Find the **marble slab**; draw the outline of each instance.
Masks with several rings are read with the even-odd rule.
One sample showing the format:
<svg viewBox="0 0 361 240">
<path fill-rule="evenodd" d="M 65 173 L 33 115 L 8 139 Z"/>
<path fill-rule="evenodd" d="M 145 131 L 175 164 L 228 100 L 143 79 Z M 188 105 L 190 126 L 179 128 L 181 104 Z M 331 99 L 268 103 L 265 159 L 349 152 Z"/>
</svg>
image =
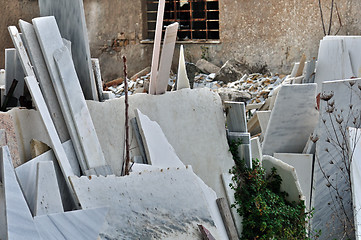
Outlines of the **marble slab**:
<svg viewBox="0 0 361 240">
<path fill-rule="evenodd" d="M 274 153 L 274 157 L 290 165 L 295 168 L 297 174 L 301 189 L 306 199 L 305 205 L 306 205 L 307 210 L 311 210 L 310 201 L 311 203 L 311 190 L 312 186 L 311 183 L 312 175 L 312 171 L 313 155 L 311 154 L 300 154 L 278 153 Z"/>
<path fill-rule="evenodd" d="M 151 120 L 138 109 L 136 109 L 136 117 L 141 135 L 142 137 L 148 162 L 152 165 L 163 168 L 172 167 L 180 167 L 184 166 L 184 165 L 177 155 L 173 147 L 169 143 L 161 128 L 157 122 Z"/>
<path fill-rule="evenodd" d="M 192 165 L 194 172 L 209 186 L 216 192 L 218 197 L 226 197 L 220 176 L 223 172 L 228 172 L 234 164 L 232 157 L 229 151 L 224 124 L 224 117 L 222 103 L 219 95 L 207 89 L 202 89 L 184 89 L 156 96 L 148 94 L 137 94 L 129 96 L 129 119 L 134 118 L 134 109 L 138 109 L 144 114 L 158 123 L 167 138 L 168 142 L 173 146 L 177 155 L 185 165 Z M 124 97 L 103 102 L 87 101 L 91 116 L 106 158 L 116 175 L 120 175 L 124 148 L 124 125 L 119 123 L 124 123 Z M 130 148 L 136 150 L 138 146 L 132 131 L 130 131 L 131 144 Z M 108 124 L 104 124 L 104 116 L 108 116 Z M 134 156 L 140 155 L 139 151 L 134 153 Z"/>
<path fill-rule="evenodd" d="M 62 113 L 74 146 L 82 171 L 89 169 L 89 168 L 86 164 L 84 153 L 82 150 L 82 146 L 80 136 L 78 136 L 76 126 L 72 115 L 64 88 L 61 81 L 54 57 L 54 53 L 60 48 L 64 46 L 55 18 L 53 16 L 47 17 L 36 18 L 32 20 L 37 37 L 49 72 L 56 95 L 61 108 Z"/>
<path fill-rule="evenodd" d="M 53 213 L 60 213 L 64 211 L 60 194 L 59 187 L 57 180 L 53 162 L 51 161 L 41 161 L 37 163 L 36 184 L 35 207 L 34 215 L 36 216 L 52 214 Z"/>
<path fill-rule="evenodd" d="M 160 49 L 162 37 L 163 21 L 164 16 L 165 0 L 159 0 L 158 7 L 156 25 L 154 41 L 152 59 L 151 68 L 151 72 L 149 90 L 149 94 L 153 94 L 152 95 L 156 94 L 156 85 L 158 72 L 160 55 Z"/>
<path fill-rule="evenodd" d="M 231 132 L 247 132 L 247 124 L 246 119 L 245 104 L 242 102 L 231 102 L 227 101 L 223 104 L 225 105 L 227 129 Z"/>
<path fill-rule="evenodd" d="M 284 85 L 279 92 L 273 109 L 270 118 L 262 146 L 262 151 L 264 155 L 273 155 L 275 152 L 280 153 L 302 153 L 303 150 L 310 135 L 313 132 L 318 120 L 318 112 L 316 109 L 316 84 L 312 83 L 311 84 L 289 85 Z"/>
<path fill-rule="evenodd" d="M 100 66 L 99 59 L 97 58 L 92 58 L 91 60 L 92 64 L 92 68 L 96 84 L 97 90 L 97 94 L 100 102 L 104 101 L 103 96 L 103 84 L 102 79 Z"/>
<path fill-rule="evenodd" d="M 83 210 L 71 211 L 63 213 L 58 213 L 46 215 L 38 216 L 34 217 L 34 221 L 36 228 L 40 235 L 41 239 L 51 239 L 68 240 L 72 239 L 83 240 L 98 239 L 99 232 L 104 222 L 106 215 L 108 211 L 108 208 L 104 207 L 102 208 L 98 208 Z"/>
<path fill-rule="evenodd" d="M 256 160 L 257 158 L 261 163 L 262 161 L 262 150 L 259 139 L 258 137 L 254 137 L 250 139 L 251 143 L 251 147 L 252 159 Z"/>
<path fill-rule="evenodd" d="M 256 112 L 257 118 L 258 120 L 260 125 L 261 131 L 261 138 L 263 141 L 264 137 L 265 133 L 266 133 L 267 129 L 271 114 L 271 111 L 258 111 Z"/>
<path fill-rule="evenodd" d="M 74 66 L 72 63 L 71 55 L 66 47 L 62 47 L 54 52 L 55 63 L 57 67 L 62 87 L 67 101 L 67 105 L 70 110 L 71 116 L 75 125 L 76 133 L 80 141 L 82 151 L 85 158 L 87 169 L 83 169 L 83 171 L 94 168 L 105 166 L 106 162 L 96 132 L 84 98 L 80 90 L 81 89 Z M 111 172 L 106 173 L 111 175 Z"/>
<path fill-rule="evenodd" d="M 304 78 L 302 82 L 303 83 L 312 83 L 314 82 L 315 72 L 316 61 L 317 60 L 313 59 L 312 60 L 306 63 L 304 74 Z"/>
<path fill-rule="evenodd" d="M 4 129 L 6 133 L 6 141 L 4 145 L 1 146 L 7 145 L 9 149 L 14 167 L 16 167 L 23 163 L 20 159 L 18 147 L 18 143 L 15 132 L 15 124 L 14 120 L 10 114 L 2 112 L 0 112 L 0 129 Z"/>
<path fill-rule="evenodd" d="M 265 170 L 266 171 L 266 175 L 270 174 L 273 167 L 277 169 L 277 173 L 282 179 L 280 190 L 288 193 L 288 196 L 286 196 L 286 199 L 291 202 L 293 201 L 297 203 L 301 200 L 305 200 L 298 178 L 296 171 L 294 167 L 282 161 L 271 156 L 265 155 L 264 154 L 262 162 L 262 166 Z"/>
<path fill-rule="evenodd" d="M 82 0 L 60 0 L 56 1 L 50 0 L 39 0 L 40 16 L 54 16 L 56 20 L 62 37 L 72 42 L 72 56 L 81 87 L 85 98 L 89 100 L 98 100 L 94 76 L 92 69 L 89 42 L 87 31 L 83 2 Z"/>
<path fill-rule="evenodd" d="M 0 239 L 7 239 L 7 233 L 6 216 L 5 199 L 4 187 L 0 180 Z"/>
<path fill-rule="evenodd" d="M 169 80 L 170 73 L 173 57 L 175 45 L 179 24 L 180 23 L 176 22 L 171 24 L 166 27 L 165 36 L 163 42 L 162 52 L 161 55 L 159 65 L 159 70 L 157 75 L 156 86 L 156 93 L 157 95 L 162 94 L 166 92 Z"/>
<path fill-rule="evenodd" d="M 49 110 L 50 114 L 55 126 L 61 142 L 64 142 L 70 139 L 69 133 L 57 99 L 45 61 L 34 29 L 33 25 L 23 20 L 19 20 L 19 25 L 23 35 L 24 43 L 26 48 L 36 76 L 39 82 L 45 100 Z"/>
<path fill-rule="evenodd" d="M 243 217 L 238 213 L 236 208 L 232 207 L 231 206 L 236 203 L 235 198 L 235 192 L 232 188 L 231 190 L 230 184 L 235 184 L 232 179 L 233 175 L 229 173 L 222 173 L 222 179 L 223 185 L 227 194 L 226 198 L 230 207 L 231 212 L 234 223 L 235 224 L 238 235 L 238 236 L 242 236 L 243 227 L 242 223 L 243 221 Z"/>
<path fill-rule="evenodd" d="M 361 49 L 361 37 L 359 36 L 326 36 L 322 39 L 325 40 L 343 40 L 344 46 L 344 50 L 349 53 L 351 64 L 352 70 L 354 74 L 355 77 L 361 77 L 361 57 L 358 53 Z"/>
<path fill-rule="evenodd" d="M 202 191 L 193 172 L 189 169 L 172 169 L 160 171 L 145 172 L 122 177 L 109 176 L 105 177 L 101 177 L 92 176 L 90 180 L 88 177 L 69 177 L 83 209 L 106 206 L 110 207 L 106 220 L 99 235 L 101 239 L 196 239 L 198 234 L 197 224 L 203 224 L 217 239 L 221 239 L 210 214 L 209 208 Z M 130 185 L 132 190 L 128 189 Z"/>
<path fill-rule="evenodd" d="M 355 150 L 349 154 L 352 161 L 350 166 L 351 176 L 352 198 L 353 206 L 353 210 L 355 229 L 355 233 L 356 239 L 360 239 L 361 235 L 361 211 L 360 213 L 361 205 L 361 195 L 360 188 L 358 184 L 361 179 L 361 168 L 360 164 L 361 144 L 360 140 L 361 128 L 349 128 L 348 130 L 349 146 Z"/>
<path fill-rule="evenodd" d="M 311 223 L 313 229 L 323 230 L 321 239 L 337 238 L 336 239 L 342 238 L 345 228 L 349 236 L 353 239 L 354 235 L 351 224 L 342 220 L 348 217 L 352 222 L 353 218 L 352 199 L 350 186 L 348 177 L 343 177 L 348 175 L 345 168 L 343 173 L 339 166 L 343 166 L 345 161 L 350 161 L 348 154 L 354 150 L 350 148 L 346 151 L 342 151 L 339 146 L 347 146 L 348 139 L 346 135 L 347 131 L 347 127 L 359 127 L 360 123 L 359 114 L 361 110 L 361 101 L 360 94 L 361 78 L 356 79 L 323 82 L 322 87 L 320 106 L 320 120 L 316 131 L 318 140 L 316 143 L 316 149 L 314 169 L 314 178 L 311 203 L 315 209 L 314 216 Z M 343 206 L 336 204 L 332 201 L 338 195 L 329 184 L 336 186 L 343 200 Z M 341 219 L 337 216 L 341 216 Z"/>
<path fill-rule="evenodd" d="M 238 154 L 240 159 L 245 160 L 245 164 L 246 164 L 248 168 L 252 168 L 252 157 L 250 141 L 250 133 L 230 132 L 229 131 L 228 136 L 229 141 L 236 141 L 240 140 L 242 142 L 241 143 L 238 147 Z"/>
<path fill-rule="evenodd" d="M 19 33 L 16 27 L 14 26 L 9 26 L 8 29 L 14 45 L 16 49 L 17 54 L 23 68 L 23 70 L 26 76 L 33 76 L 35 75 L 31 64 L 24 45 Z"/>
<path fill-rule="evenodd" d="M 179 60 L 177 78 L 177 84 L 176 89 L 179 90 L 185 88 L 190 88 L 189 81 L 187 74 L 184 55 L 184 49 L 182 44 L 180 47 L 180 49 Z"/>
<path fill-rule="evenodd" d="M 17 85 L 13 94 L 13 97 L 19 99 L 20 96 L 23 96 L 24 92 L 24 79 L 25 75 L 19 58 L 16 52 L 16 49 L 11 48 L 9 49 L 5 49 L 5 95 L 7 95 L 14 79 L 18 81 Z"/>
<path fill-rule="evenodd" d="M 50 139 L 52 148 L 58 161 L 60 167 L 67 184 L 67 186 L 71 194 L 73 202 L 76 203 L 77 201 L 73 193 L 72 188 L 69 182 L 68 177 L 74 175 L 74 172 L 71 166 L 68 158 L 66 154 L 58 136 L 54 125 L 51 118 L 38 84 L 34 76 L 25 77 L 25 81 L 38 111 L 40 112 L 41 118 L 46 128 L 46 130 Z"/>
<path fill-rule="evenodd" d="M 52 161 L 54 166 L 57 179 L 62 199 L 62 203 L 66 211 L 70 210 L 74 207 L 72 201 L 68 199 L 71 197 L 64 178 L 56 158 L 52 149 L 48 151 L 29 161 L 16 168 L 15 169 L 18 180 L 24 194 L 25 198 L 32 213 L 35 215 L 35 199 L 36 189 L 37 167 L 37 163 L 45 161 Z M 69 151 L 69 149 L 73 148 L 71 140 L 69 140 L 62 145 L 67 155 L 76 176 L 80 176 L 80 172 L 76 157 L 73 151 Z"/>
<path fill-rule="evenodd" d="M 14 169 L 11 162 L 12 162 L 9 150 L 7 146 L 1 148 L 1 179 L 4 187 L 5 199 L 6 220 L 7 228 L 7 240 L 15 240 L 40 239 L 35 227 L 31 213 L 24 198 L 23 194 L 19 185 L 17 181 Z"/>
<path fill-rule="evenodd" d="M 352 69 L 349 53 L 345 47 L 345 43 L 343 39 L 331 39 L 327 40 L 321 40 L 320 43 L 318 55 L 318 60 L 316 65 L 315 82 L 317 85 L 317 93 L 321 92 L 321 87 L 323 82 L 328 81 L 346 79 L 356 76 Z"/>
</svg>

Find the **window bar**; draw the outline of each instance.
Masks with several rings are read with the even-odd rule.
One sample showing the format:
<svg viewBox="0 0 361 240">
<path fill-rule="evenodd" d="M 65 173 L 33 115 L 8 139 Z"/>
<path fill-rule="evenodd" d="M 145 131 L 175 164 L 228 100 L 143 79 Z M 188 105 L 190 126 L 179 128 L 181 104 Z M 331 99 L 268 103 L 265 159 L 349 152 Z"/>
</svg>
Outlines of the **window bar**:
<svg viewBox="0 0 361 240">
<path fill-rule="evenodd" d="M 189 1 L 190 7 L 189 14 L 190 12 L 190 25 L 189 23 L 190 29 L 190 35 L 191 33 L 190 39 L 193 40 L 193 30 L 192 32 L 193 28 L 193 17 L 192 6 L 192 2 L 194 1 Z"/>
<path fill-rule="evenodd" d="M 208 40 L 208 20 L 207 13 L 208 15 L 207 6 L 207 0 L 205 0 L 204 3 L 204 12 L 205 16 L 206 30 L 207 30 L 206 33 L 206 40 Z"/>
</svg>

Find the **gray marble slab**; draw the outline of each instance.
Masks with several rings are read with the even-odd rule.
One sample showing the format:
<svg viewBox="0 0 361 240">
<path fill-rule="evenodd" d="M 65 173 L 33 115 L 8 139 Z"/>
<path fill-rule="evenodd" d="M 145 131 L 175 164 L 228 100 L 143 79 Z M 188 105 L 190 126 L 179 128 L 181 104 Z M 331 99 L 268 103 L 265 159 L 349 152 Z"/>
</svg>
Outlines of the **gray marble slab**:
<svg viewBox="0 0 361 240">
<path fill-rule="evenodd" d="M 35 204 L 36 182 L 36 169 L 39 162 L 47 161 L 51 161 L 53 162 L 62 200 L 65 211 L 72 210 L 74 206 L 69 198 L 71 197 L 64 178 L 56 158 L 52 149 L 48 151 L 29 161 L 14 169 L 15 170 L 19 183 L 20 184 L 26 200 L 31 211 L 35 216 Z M 72 164 L 72 169 L 75 169 L 74 173 L 76 176 L 80 176 L 79 167 L 80 166 L 74 167 L 73 166 L 78 163 L 74 152 L 67 150 L 73 147 L 70 139 L 62 145 L 67 155 L 69 160 L 75 164 Z"/>
<path fill-rule="evenodd" d="M 33 19 L 34 28 L 46 63 L 59 104 L 61 108 L 62 113 L 70 135 L 78 158 L 80 166 L 83 172 L 88 169 L 85 158 L 82 148 L 80 136 L 78 136 L 74 120 L 73 120 L 71 112 L 63 86 L 60 79 L 57 67 L 55 61 L 54 56 L 54 52 L 60 48 L 64 46 L 55 18 L 53 16 L 49 17 L 45 17 L 37 18 Z"/>
<path fill-rule="evenodd" d="M 184 166 L 184 165 L 177 155 L 173 147 L 169 143 L 161 128 L 157 122 L 151 120 L 138 109 L 136 108 L 135 113 L 139 128 L 143 141 L 147 158 L 150 164 L 154 166 L 163 168 L 172 167 L 180 167 Z"/>
<path fill-rule="evenodd" d="M 13 167 L 11 158 L 9 150 L 7 146 L 1 148 L 1 179 L 4 187 L 5 199 L 6 218 L 7 226 L 7 240 L 36 239 L 40 239 L 34 225 L 31 213 L 28 207 L 20 187 L 16 178 L 15 172 Z"/>
<path fill-rule="evenodd" d="M 318 112 L 316 109 L 316 84 L 312 83 L 311 84 L 289 85 L 282 86 L 281 90 L 279 92 L 273 109 L 270 118 L 262 146 L 263 155 L 272 155 L 276 152 L 281 153 L 302 153 L 303 150 L 310 135 L 313 132 L 318 120 Z"/>
<path fill-rule="evenodd" d="M 34 217 L 34 222 L 39 234 L 42 239 L 67 240 L 73 239 L 80 240 L 86 240 L 97 239 L 101 228 L 104 222 L 106 215 L 108 211 L 108 208 L 105 207 L 101 208 L 97 208 L 84 210 L 72 211 L 69 212 L 52 214 Z"/>
<path fill-rule="evenodd" d="M 361 109 L 361 95 L 360 93 L 361 79 L 356 79 L 324 82 L 322 85 L 320 108 L 320 121 L 316 132 L 317 136 L 314 170 L 314 178 L 311 204 L 315 209 L 314 216 L 311 223 L 313 229 L 322 230 L 321 239 L 327 239 L 334 238 L 338 239 L 342 238 L 344 233 L 348 233 L 348 237 L 354 239 L 354 233 L 351 222 L 343 221 L 348 218 L 353 222 L 353 214 L 351 192 L 351 188 L 344 163 L 350 160 L 348 154 L 352 153 L 353 149 L 348 146 L 348 140 L 346 135 L 347 131 L 347 127 L 358 127 L 361 125 L 359 116 Z M 333 201 L 337 196 L 342 198 L 342 206 Z M 339 194 L 329 185 L 337 186 Z M 342 150 L 341 146 L 346 146 L 347 150 Z"/>
<path fill-rule="evenodd" d="M 0 182 L 0 239 L 7 239 L 7 233 L 6 216 L 5 199 L 4 187 L 1 181 Z M 0 178 L 1 180 L 1 176 Z"/>
<path fill-rule="evenodd" d="M 77 74 L 79 77 L 79 81 L 85 98 L 89 100 L 98 100 L 97 92 L 93 73 L 92 71 L 91 60 L 89 43 L 86 25 L 83 1 L 81 0 L 60 0 L 56 1 L 50 0 L 39 0 L 40 16 L 54 16 L 58 24 L 61 35 L 72 43 L 72 55 Z"/>
<path fill-rule="evenodd" d="M 261 163 L 262 161 L 262 150 L 260 142 L 258 137 L 254 137 L 252 138 L 251 139 L 251 147 L 252 159 L 256 160 L 257 158 Z"/>
<path fill-rule="evenodd" d="M 231 132 L 247 132 L 246 114 L 245 111 L 245 104 L 241 102 L 228 102 L 228 101 L 224 103 L 225 107 L 226 115 L 226 119 L 227 129 Z"/>
<path fill-rule="evenodd" d="M 353 210 L 355 229 L 355 233 L 356 239 L 361 239 L 361 189 L 358 184 L 361 180 L 361 160 L 360 162 L 361 154 L 361 143 L 360 139 L 361 133 L 361 128 L 349 128 L 348 131 L 349 145 L 355 150 L 349 155 L 352 159 L 351 166 L 350 164 L 351 176 L 352 198 L 353 206 Z"/>
<path fill-rule="evenodd" d="M 169 80 L 169 77 L 172 63 L 175 45 L 179 23 L 176 22 L 171 24 L 166 27 L 165 35 L 163 43 L 162 51 L 159 66 L 159 70 L 157 75 L 156 86 L 156 94 L 162 94 L 166 92 Z"/>
<path fill-rule="evenodd" d="M 101 230 L 100 237 L 102 239 L 197 239 L 198 233 L 197 224 L 201 224 L 211 231 L 212 235 L 219 239 L 224 239 L 219 237 L 218 232 L 211 217 L 209 207 L 205 199 L 205 196 L 199 184 L 195 174 L 189 169 L 181 168 L 177 170 L 172 168 L 147 172 L 121 177 L 110 176 L 104 177 L 75 177 L 70 178 L 83 209 L 105 206 L 111 207 L 106 218 L 106 223 Z M 131 185 L 132 190 L 128 189 Z"/>
<path fill-rule="evenodd" d="M 24 79 L 25 75 L 19 57 L 17 56 L 16 49 L 11 48 L 9 49 L 5 49 L 5 71 L 6 69 L 5 76 L 5 95 L 7 95 L 13 81 L 15 78 L 18 82 L 18 83 L 12 96 L 18 99 L 21 95 L 22 97 L 24 93 Z"/>
<path fill-rule="evenodd" d="M 34 29 L 33 25 L 29 23 L 19 19 L 19 25 L 23 35 L 24 43 L 26 48 L 36 76 L 40 84 L 41 89 L 45 100 L 49 110 L 50 114 L 55 126 L 61 142 L 64 142 L 70 138 L 68 130 L 57 99 L 45 61 Z"/>
<path fill-rule="evenodd" d="M 68 177 L 70 176 L 74 176 L 74 172 L 71 166 L 68 158 L 58 136 L 54 125 L 51 118 L 38 84 L 34 76 L 30 76 L 25 78 L 25 80 L 33 100 L 45 126 L 51 142 L 51 146 L 54 152 L 57 159 L 65 180 L 71 196 L 74 203 L 77 203 L 77 200 L 73 194 L 72 188 L 69 182 Z"/>
<path fill-rule="evenodd" d="M 331 39 L 327 40 L 321 40 L 318 55 L 318 60 L 316 66 L 315 81 L 313 82 L 317 83 L 317 93 L 321 92 L 321 87 L 323 82 L 328 81 L 346 79 L 356 76 L 352 69 L 349 52 L 346 50 L 344 40 L 342 39 Z"/>
<path fill-rule="evenodd" d="M 62 47 L 54 52 L 55 63 L 57 67 L 62 87 L 65 94 L 66 100 L 77 132 L 88 169 L 105 166 L 106 162 L 96 132 L 87 106 L 84 97 L 81 93 L 81 89 L 74 66 L 72 63 L 71 55 L 66 47 Z M 111 175 L 111 172 L 106 173 Z"/>
<path fill-rule="evenodd" d="M 228 134 L 228 139 L 231 141 L 236 141 L 241 140 L 241 143 L 238 148 L 238 152 L 240 159 L 245 160 L 245 165 L 246 163 L 247 167 L 252 168 L 252 158 L 250 137 L 250 133 L 230 132 Z"/>
<path fill-rule="evenodd" d="M 92 58 L 91 60 L 92 64 L 92 68 L 96 84 L 98 97 L 100 102 L 104 101 L 103 96 L 103 84 L 102 79 L 100 66 L 99 59 L 97 58 Z"/>
<path fill-rule="evenodd" d="M 59 213 L 64 212 L 58 184 L 55 171 L 53 161 L 41 161 L 37 163 L 36 175 L 36 184 L 35 207 L 35 216 L 45 215 L 55 213 Z"/>
</svg>

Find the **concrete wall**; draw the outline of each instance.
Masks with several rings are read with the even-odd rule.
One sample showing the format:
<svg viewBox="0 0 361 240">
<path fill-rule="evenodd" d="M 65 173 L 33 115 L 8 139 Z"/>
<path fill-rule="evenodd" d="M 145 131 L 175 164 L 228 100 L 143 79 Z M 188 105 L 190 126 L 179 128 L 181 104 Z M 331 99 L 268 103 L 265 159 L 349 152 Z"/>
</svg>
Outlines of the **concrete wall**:
<svg viewBox="0 0 361 240">
<path fill-rule="evenodd" d="M 186 61 L 195 62 L 203 55 L 210 61 L 220 66 L 232 57 L 252 65 L 261 65 L 266 64 L 273 72 L 288 73 L 292 66 L 293 62 L 298 61 L 304 52 L 309 60 L 317 55 L 319 42 L 323 36 L 323 31 L 318 3 L 314 0 L 258 0 L 219 0 L 220 12 L 220 44 L 185 44 Z M 145 0 L 84 0 L 88 31 L 92 57 L 99 57 L 103 76 L 106 81 L 122 76 L 122 65 L 121 56 L 126 54 L 128 62 L 128 74 L 131 75 L 150 65 L 152 53 L 152 45 L 139 43 L 145 37 L 146 25 Z M 12 46 L 6 27 L 10 25 L 16 25 L 19 18 L 29 20 L 33 17 L 38 16 L 37 0 L 0 0 L 6 13 L 0 17 L 0 68 L 4 67 L 4 48 Z M 361 9 L 361 2 L 357 0 L 336 1 L 342 25 L 338 35 L 361 35 L 361 17 L 359 13 Z M 322 0 L 323 11 L 326 27 L 328 31 L 331 0 Z M 334 10 L 331 34 L 335 34 L 340 25 L 335 8 Z M 177 43 L 173 66 L 176 71 L 179 46 Z"/>
</svg>

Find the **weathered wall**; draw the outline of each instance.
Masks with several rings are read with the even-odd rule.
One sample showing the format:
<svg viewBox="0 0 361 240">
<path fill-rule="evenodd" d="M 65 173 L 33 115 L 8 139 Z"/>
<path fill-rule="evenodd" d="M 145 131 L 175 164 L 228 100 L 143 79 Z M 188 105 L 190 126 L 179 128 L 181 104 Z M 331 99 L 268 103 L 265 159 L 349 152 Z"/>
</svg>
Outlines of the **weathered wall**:
<svg viewBox="0 0 361 240">
<path fill-rule="evenodd" d="M 273 72 L 288 73 L 293 63 L 299 60 L 303 52 L 310 59 L 317 56 L 319 42 L 323 36 L 323 31 L 318 2 L 314 0 L 258 0 L 219 0 L 220 12 L 220 26 L 221 38 L 219 44 L 185 44 L 186 61 L 195 62 L 203 55 L 210 61 L 220 66 L 232 57 L 252 65 L 259 65 L 266 64 Z M 121 56 L 126 54 L 128 62 L 128 73 L 131 75 L 150 65 L 152 53 L 152 45 L 139 43 L 145 37 L 146 25 L 145 0 L 84 0 L 89 38 L 92 57 L 99 57 L 103 76 L 106 81 L 122 76 L 122 65 Z M 19 18 L 30 20 L 38 15 L 37 0 L 0 0 L 2 7 L 0 21 L 0 67 L 4 67 L 4 48 L 12 46 L 6 27 L 10 25 L 16 25 Z M 357 0 L 336 1 L 342 25 L 338 35 L 361 35 L 361 1 Z M 322 0 L 326 29 L 328 30 L 331 0 Z M 334 7 L 333 22 L 331 31 L 332 35 L 337 31 L 340 25 L 335 8 Z M 179 45 L 177 44 L 173 65 L 175 71 L 176 69 Z"/>
</svg>

